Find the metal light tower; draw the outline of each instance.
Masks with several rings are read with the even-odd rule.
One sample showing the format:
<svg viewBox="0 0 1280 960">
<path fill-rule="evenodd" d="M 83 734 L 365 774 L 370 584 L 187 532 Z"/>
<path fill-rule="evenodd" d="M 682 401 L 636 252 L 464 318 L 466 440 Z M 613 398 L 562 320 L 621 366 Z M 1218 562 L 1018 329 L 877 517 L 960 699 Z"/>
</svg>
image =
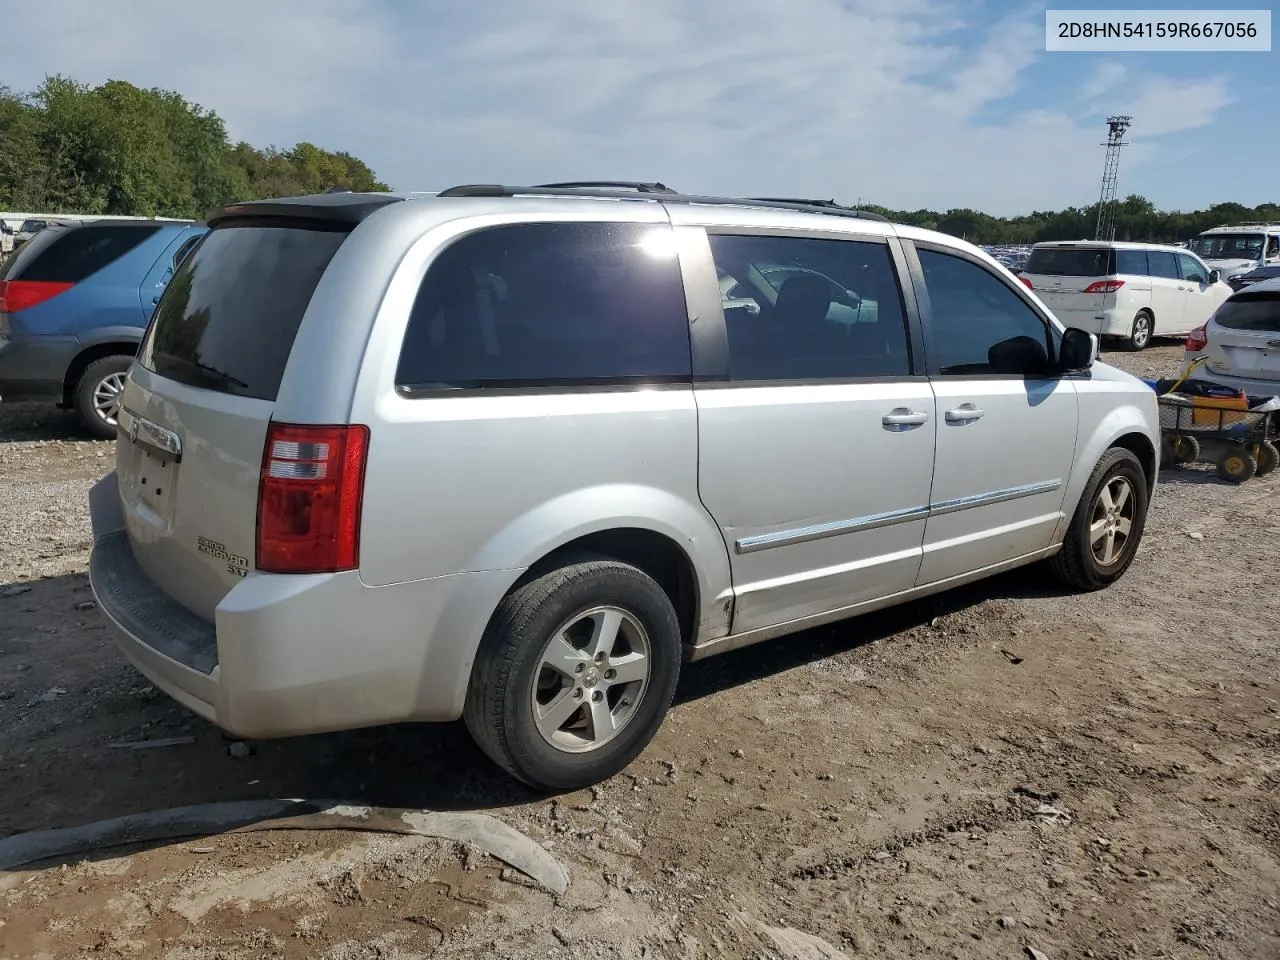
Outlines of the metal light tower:
<svg viewBox="0 0 1280 960">
<path fill-rule="evenodd" d="M 1113 211 L 1117 193 L 1120 152 L 1123 145 L 1123 138 L 1131 122 L 1131 116 L 1110 116 L 1108 120 L 1108 139 L 1104 145 L 1107 149 L 1105 160 L 1095 234 L 1095 240 L 1111 241 L 1114 237 Z"/>
</svg>

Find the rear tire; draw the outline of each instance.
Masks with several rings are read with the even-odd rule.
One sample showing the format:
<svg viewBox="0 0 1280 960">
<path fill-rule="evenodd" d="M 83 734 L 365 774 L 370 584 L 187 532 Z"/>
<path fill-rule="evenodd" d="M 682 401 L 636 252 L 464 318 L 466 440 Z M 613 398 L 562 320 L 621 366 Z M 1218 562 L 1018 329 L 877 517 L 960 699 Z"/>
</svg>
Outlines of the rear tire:
<svg viewBox="0 0 1280 960">
<path fill-rule="evenodd" d="M 114 439 L 116 435 L 116 420 L 127 374 L 133 358 L 128 356 L 118 355 L 103 358 L 90 363 L 81 375 L 74 392 L 74 407 L 89 432 L 99 439 Z"/>
<path fill-rule="evenodd" d="M 1219 478 L 1235 484 L 1243 483 L 1257 475 L 1258 462 L 1245 446 L 1241 445 L 1227 450 L 1218 458 L 1216 465 Z"/>
<path fill-rule="evenodd" d="M 1197 437 L 1186 435 L 1166 435 L 1162 440 L 1162 462 L 1172 466 L 1179 466 L 1199 460 L 1201 455 L 1201 448 Z"/>
<path fill-rule="evenodd" d="M 464 720 L 477 745 L 496 763 L 527 786 L 552 791 L 579 789 L 609 778 L 629 765 L 655 735 L 674 697 L 683 651 L 679 622 L 670 598 L 652 578 L 634 566 L 603 559 L 572 564 L 544 575 L 516 589 L 502 601 L 487 628 L 476 659 L 464 710 Z"/>
<path fill-rule="evenodd" d="M 1144 309 L 1136 314 L 1130 334 L 1126 341 L 1126 346 L 1130 351 L 1138 352 L 1146 348 L 1150 343 L 1152 336 L 1154 324 L 1153 314 Z"/>
<path fill-rule="evenodd" d="M 1275 444 L 1267 441 L 1262 441 L 1256 445 L 1252 452 L 1257 463 L 1256 476 L 1261 477 L 1273 472 L 1280 464 L 1280 453 Z"/>
<path fill-rule="evenodd" d="M 1133 561 L 1144 530 L 1148 504 L 1147 478 L 1137 457 L 1128 449 L 1112 448 L 1105 452 L 1091 474 L 1069 526 L 1061 551 L 1050 559 L 1050 569 L 1061 582 L 1078 591 L 1089 592 L 1104 588 L 1120 579 Z"/>
</svg>

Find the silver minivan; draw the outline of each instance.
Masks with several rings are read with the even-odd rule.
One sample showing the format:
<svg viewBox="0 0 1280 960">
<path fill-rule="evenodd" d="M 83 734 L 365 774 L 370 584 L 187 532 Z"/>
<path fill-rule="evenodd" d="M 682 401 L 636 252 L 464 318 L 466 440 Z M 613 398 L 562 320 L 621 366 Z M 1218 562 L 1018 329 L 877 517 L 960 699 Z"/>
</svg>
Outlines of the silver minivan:
<svg viewBox="0 0 1280 960">
<path fill-rule="evenodd" d="M 483 751 L 518 779 L 544 789 L 568 789 L 601 780 L 626 766 L 651 740 L 672 700 L 682 663 L 918 597 L 1041 559 L 1069 586 L 1088 591 L 1115 582 L 1135 557 L 1158 467 L 1156 395 L 1139 381 L 1096 361 L 1097 337 L 1064 327 L 1006 270 L 969 243 L 832 205 L 684 196 L 658 185 L 451 188 L 437 195 L 338 194 L 237 204 L 210 217 L 211 230 L 174 276 L 151 322 L 123 394 L 115 472 L 94 488 L 91 585 L 124 653 L 150 680 L 191 709 L 239 737 L 273 737 L 404 721 L 464 720 Z"/>
</svg>

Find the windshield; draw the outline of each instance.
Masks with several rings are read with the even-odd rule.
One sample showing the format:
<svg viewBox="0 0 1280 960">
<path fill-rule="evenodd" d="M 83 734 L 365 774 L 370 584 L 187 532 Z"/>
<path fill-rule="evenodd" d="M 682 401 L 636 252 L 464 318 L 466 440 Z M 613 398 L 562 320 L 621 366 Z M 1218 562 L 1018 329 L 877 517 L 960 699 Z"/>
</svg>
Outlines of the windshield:
<svg viewBox="0 0 1280 960">
<path fill-rule="evenodd" d="M 1264 235 L 1260 233 L 1218 234 L 1198 237 L 1191 242 L 1191 249 L 1205 259 L 1232 260 L 1239 259 L 1256 260 L 1261 257 Z"/>
</svg>

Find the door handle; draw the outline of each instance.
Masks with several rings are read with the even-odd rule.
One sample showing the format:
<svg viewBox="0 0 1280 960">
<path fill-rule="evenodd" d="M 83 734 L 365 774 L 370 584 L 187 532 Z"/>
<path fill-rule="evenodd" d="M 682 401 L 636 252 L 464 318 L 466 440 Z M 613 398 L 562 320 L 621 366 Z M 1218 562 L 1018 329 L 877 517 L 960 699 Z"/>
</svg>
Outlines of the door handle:
<svg viewBox="0 0 1280 960">
<path fill-rule="evenodd" d="M 966 403 L 957 408 L 946 410 L 944 416 L 946 422 L 956 424 L 963 424 L 975 421 L 984 416 L 985 411 L 970 403 Z"/>
<path fill-rule="evenodd" d="M 899 407 L 882 417 L 882 424 L 886 429 L 896 432 L 901 432 L 925 424 L 928 420 L 928 413 L 919 411 L 915 411 Z"/>
</svg>

